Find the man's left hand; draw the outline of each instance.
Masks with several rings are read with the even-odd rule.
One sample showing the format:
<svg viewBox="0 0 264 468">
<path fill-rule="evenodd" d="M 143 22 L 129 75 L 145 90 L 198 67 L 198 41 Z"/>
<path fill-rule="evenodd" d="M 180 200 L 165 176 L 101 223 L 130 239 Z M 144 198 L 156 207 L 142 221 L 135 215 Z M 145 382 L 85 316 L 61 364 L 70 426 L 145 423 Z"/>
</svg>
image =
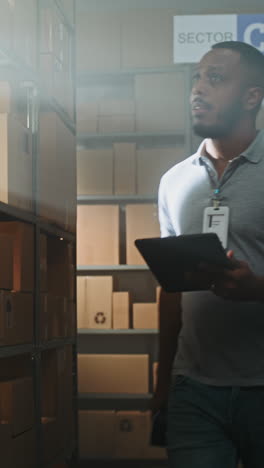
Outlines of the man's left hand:
<svg viewBox="0 0 264 468">
<path fill-rule="evenodd" d="M 214 294 L 225 299 L 241 301 L 260 301 L 264 300 L 264 279 L 259 277 L 253 273 L 247 262 L 238 260 L 234 258 L 233 251 L 229 251 L 227 255 L 234 263 L 234 268 L 221 270 L 208 267 L 212 274 L 213 282 L 212 280 L 211 290 Z"/>
</svg>

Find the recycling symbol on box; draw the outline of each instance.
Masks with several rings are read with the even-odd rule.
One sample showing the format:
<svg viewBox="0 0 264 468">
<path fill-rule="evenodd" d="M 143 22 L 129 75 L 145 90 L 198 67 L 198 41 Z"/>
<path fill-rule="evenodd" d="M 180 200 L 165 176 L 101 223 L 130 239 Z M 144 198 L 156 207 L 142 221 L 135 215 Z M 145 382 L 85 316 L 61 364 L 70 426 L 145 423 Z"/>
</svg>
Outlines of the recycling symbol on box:
<svg viewBox="0 0 264 468">
<path fill-rule="evenodd" d="M 97 324 L 104 324 L 106 321 L 106 317 L 104 313 L 105 312 L 97 312 L 94 319 Z"/>
<path fill-rule="evenodd" d="M 133 428 L 132 422 L 131 421 L 127 419 L 124 419 L 120 421 L 120 431 L 123 432 L 132 432 Z"/>
</svg>

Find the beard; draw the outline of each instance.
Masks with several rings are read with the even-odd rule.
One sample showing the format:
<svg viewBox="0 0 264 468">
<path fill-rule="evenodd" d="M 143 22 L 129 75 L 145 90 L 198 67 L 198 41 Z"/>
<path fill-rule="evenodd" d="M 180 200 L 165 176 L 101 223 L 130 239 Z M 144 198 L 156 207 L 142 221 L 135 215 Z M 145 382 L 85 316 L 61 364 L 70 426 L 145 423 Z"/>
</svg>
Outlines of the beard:
<svg viewBox="0 0 264 468">
<path fill-rule="evenodd" d="M 241 102 L 237 102 L 228 109 L 222 112 L 217 115 L 216 123 L 209 124 L 197 121 L 193 121 L 193 129 L 196 135 L 205 138 L 217 139 L 221 138 L 226 137 L 231 134 L 237 123 L 240 118 L 242 111 Z"/>
</svg>

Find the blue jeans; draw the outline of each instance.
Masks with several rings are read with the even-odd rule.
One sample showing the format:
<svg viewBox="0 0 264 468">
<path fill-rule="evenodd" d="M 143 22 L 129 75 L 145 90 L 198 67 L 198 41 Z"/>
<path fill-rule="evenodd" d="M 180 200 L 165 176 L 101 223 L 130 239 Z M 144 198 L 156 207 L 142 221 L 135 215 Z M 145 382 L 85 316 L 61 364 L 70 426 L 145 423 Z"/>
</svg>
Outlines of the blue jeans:
<svg viewBox="0 0 264 468">
<path fill-rule="evenodd" d="M 244 468 L 264 468 L 264 386 L 246 387 L 219 387 L 202 384 L 186 376 L 175 376 L 172 380 L 168 406 L 168 455 L 170 468 L 237 468 L 238 460 L 242 460 Z"/>
</svg>

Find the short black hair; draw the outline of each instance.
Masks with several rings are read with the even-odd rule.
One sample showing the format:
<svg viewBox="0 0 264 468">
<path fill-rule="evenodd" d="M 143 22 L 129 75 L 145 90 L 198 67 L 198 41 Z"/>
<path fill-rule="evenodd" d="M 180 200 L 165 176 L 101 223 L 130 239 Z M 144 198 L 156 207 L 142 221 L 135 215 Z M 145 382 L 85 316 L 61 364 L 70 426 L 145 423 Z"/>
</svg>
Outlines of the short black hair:
<svg viewBox="0 0 264 468">
<path fill-rule="evenodd" d="M 264 55 L 257 49 L 251 45 L 243 42 L 237 41 L 226 41 L 224 42 L 217 43 L 212 46 L 212 49 L 227 49 L 235 51 L 240 54 L 241 62 L 245 65 L 250 76 L 250 84 L 254 86 L 259 86 L 264 88 Z"/>
</svg>

